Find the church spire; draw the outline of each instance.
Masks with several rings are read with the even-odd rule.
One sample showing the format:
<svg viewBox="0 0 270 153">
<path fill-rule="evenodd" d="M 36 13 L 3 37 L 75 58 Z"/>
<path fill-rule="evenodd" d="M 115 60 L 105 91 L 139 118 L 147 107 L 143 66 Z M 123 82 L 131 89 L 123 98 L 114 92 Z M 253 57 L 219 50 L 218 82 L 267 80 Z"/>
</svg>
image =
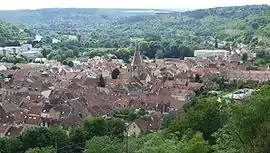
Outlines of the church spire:
<svg viewBox="0 0 270 153">
<path fill-rule="evenodd" d="M 131 65 L 134 66 L 141 66 L 142 64 L 142 62 L 140 54 L 140 47 L 138 43 L 136 43 L 136 50 L 134 55 L 133 60 Z"/>
</svg>

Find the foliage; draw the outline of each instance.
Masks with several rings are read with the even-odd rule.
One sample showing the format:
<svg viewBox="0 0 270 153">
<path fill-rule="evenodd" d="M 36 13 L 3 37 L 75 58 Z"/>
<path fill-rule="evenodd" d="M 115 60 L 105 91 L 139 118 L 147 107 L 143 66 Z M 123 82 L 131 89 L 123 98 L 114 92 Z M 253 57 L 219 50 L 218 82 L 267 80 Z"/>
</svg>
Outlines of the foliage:
<svg viewBox="0 0 270 153">
<path fill-rule="evenodd" d="M 84 153 L 122 153 L 124 149 L 123 144 L 120 140 L 113 139 L 108 136 L 102 136 L 100 137 L 93 137 L 91 140 L 87 141 L 86 150 L 85 149 Z"/>
<path fill-rule="evenodd" d="M 195 82 L 200 82 L 200 76 L 201 75 L 197 74 L 195 76 Z"/>
<path fill-rule="evenodd" d="M 3 62 L 14 63 L 12 64 L 21 63 L 26 63 L 28 59 L 26 57 L 18 55 L 6 55 L 8 56 L 4 56 L 0 57 L 0 61 Z"/>
<path fill-rule="evenodd" d="M 186 153 L 208 153 L 210 150 L 210 148 L 208 144 L 203 138 L 201 133 L 197 133 L 193 135 L 191 139 L 187 139 L 180 141 L 175 140 L 177 139 L 167 139 L 158 132 L 157 132 L 153 134 L 149 134 L 147 137 L 147 141 L 144 144 L 136 153 L 146 153 L 144 152 L 151 153 L 177 153 L 181 152 Z"/>
<path fill-rule="evenodd" d="M 125 125 L 123 121 L 119 119 L 113 118 L 109 119 L 99 118 L 87 118 L 84 123 L 84 129 L 86 133 L 86 137 L 88 140 L 95 136 L 105 136 L 105 135 L 109 136 L 122 138 L 125 130 Z"/>
<path fill-rule="evenodd" d="M 105 87 L 106 86 L 105 81 L 102 75 L 102 73 L 99 77 L 98 86 L 101 87 Z"/>
<path fill-rule="evenodd" d="M 112 75 L 112 79 L 117 79 L 119 74 L 120 74 L 120 70 L 117 68 L 115 68 L 112 72 L 111 77 Z"/>
<path fill-rule="evenodd" d="M 28 40 L 32 34 L 31 32 L 26 29 L 22 26 L 17 26 L 10 24 L 2 22 L 0 22 L 0 46 L 16 46 L 20 45 L 20 42 L 17 40 Z"/>
<path fill-rule="evenodd" d="M 129 109 L 119 109 L 121 110 L 117 110 L 112 113 L 112 116 L 116 118 L 124 119 L 126 121 L 135 121 L 133 120 L 137 119 L 142 116 L 146 115 L 148 112 L 146 110 L 142 109 L 137 110 Z"/>
<path fill-rule="evenodd" d="M 185 116 L 174 119 L 168 127 L 170 131 L 171 132 L 180 134 L 180 137 L 182 137 L 186 130 L 190 129 L 194 131 L 199 131 L 203 133 L 204 138 L 210 142 L 211 144 L 215 142 L 214 137 L 213 139 L 212 134 L 218 130 L 219 128 L 223 127 L 224 123 L 226 123 L 227 117 L 227 116 L 226 112 L 225 112 L 220 109 L 221 107 L 221 103 L 214 99 L 208 98 L 210 99 L 201 99 L 196 101 L 194 105 L 188 108 L 187 107 L 187 112 Z"/>
<path fill-rule="evenodd" d="M 30 149 L 24 153 L 55 153 L 55 149 L 51 147 L 42 147 L 44 148 L 40 148 Z"/>
<path fill-rule="evenodd" d="M 248 58 L 247 52 L 246 54 L 245 52 L 242 56 L 242 60 L 244 63 L 247 62 Z"/>
<path fill-rule="evenodd" d="M 66 148 L 66 149 L 71 151 L 71 153 L 82 153 L 83 149 L 81 149 L 85 147 L 85 143 L 87 139 L 86 138 L 86 134 L 85 130 L 81 127 L 74 127 L 70 130 L 69 137 L 69 141 L 72 145 L 71 148 Z"/>
</svg>

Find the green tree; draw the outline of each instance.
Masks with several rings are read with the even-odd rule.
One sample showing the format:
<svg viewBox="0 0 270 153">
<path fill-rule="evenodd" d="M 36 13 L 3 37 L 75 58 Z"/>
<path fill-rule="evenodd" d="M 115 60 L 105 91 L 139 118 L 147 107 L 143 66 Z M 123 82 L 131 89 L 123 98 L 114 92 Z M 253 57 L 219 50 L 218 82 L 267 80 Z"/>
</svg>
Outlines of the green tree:
<svg viewBox="0 0 270 153">
<path fill-rule="evenodd" d="M 67 64 L 69 67 L 73 67 L 74 65 L 75 64 L 71 61 L 68 61 Z"/>
<path fill-rule="evenodd" d="M 202 133 L 197 133 L 189 140 L 185 140 L 180 144 L 181 148 L 181 152 L 186 153 L 209 153 L 210 151 L 210 147 L 207 141 L 205 141 L 202 135 Z"/>
<path fill-rule="evenodd" d="M 219 39 L 215 38 L 215 48 L 216 48 L 220 47 L 218 45 L 218 40 Z"/>
<path fill-rule="evenodd" d="M 86 118 L 84 122 L 84 129 L 86 133 L 86 136 L 88 140 L 95 136 L 103 136 L 107 134 L 107 130 L 106 123 L 104 118 Z"/>
<path fill-rule="evenodd" d="M 231 118 L 228 124 L 228 130 L 233 132 L 232 136 L 234 141 L 239 144 L 241 152 L 264 153 L 270 152 L 270 148 L 268 147 L 270 144 L 270 128 L 268 125 L 270 121 L 269 109 L 270 105 L 269 101 L 270 95 L 270 85 L 265 85 L 254 92 L 252 97 L 249 103 L 245 104 L 236 104 L 232 107 L 232 111 Z M 222 141 L 221 143 L 227 143 Z"/>
<path fill-rule="evenodd" d="M 197 74 L 195 76 L 195 82 L 200 82 L 200 76 L 201 75 Z"/>
<path fill-rule="evenodd" d="M 119 74 L 120 74 L 120 70 L 117 68 L 115 68 L 112 72 L 111 76 L 113 80 L 114 79 L 117 79 Z"/>
<path fill-rule="evenodd" d="M 101 87 L 105 87 L 106 85 L 105 86 L 105 81 L 102 75 L 102 73 L 99 77 L 98 86 Z"/>
<path fill-rule="evenodd" d="M 172 121 L 168 128 L 171 134 L 172 133 L 176 133 L 179 138 L 180 136 L 180 138 L 185 134 L 186 130 L 190 129 L 193 131 L 197 131 L 202 132 L 205 139 L 209 141 L 210 144 L 213 144 L 215 142 L 215 138 L 211 135 L 215 132 L 225 124 L 228 118 L 228 116 L 227 112 L 222 109 L 222 103 L 218 102 L 215 98 L 202 98 L 204 99 L 196 100 L 194 104 L 187 108 L 185 116 L 182 116 L 177 118 Z"/>
<path fill-rule="evenodd" d="M 71 144 L 70 148 L 66 148 L 65 150 L 71 149 L 70 150 L 71 152 L 69 153 L 82 153 L 83 151 L 82 147 L 83 149 L 85 146 L 86 138 L 86 136 L 87 138 L 86 133 L 82 127 L 74 127 L 70 130 L 69 135 L 69 141 Z"/>
<path fill-rule="evenodd" d="M 84 153 L 120 153 L 125 152 L 124 149 L 123 145 L 121 141 L 116 139 L 113 139 L 107 136 L 102 136 L 100 137 L 93 137 L 91 140 L 87 141 L 86 150 L 85 149 Z"/>
<path fill-rule="evenodd" d="M 42 54 L 44 58 L 48 58 L 46 57 L 52 52 L 52 48 L 49 46 L 44 46 L 46 47 L 42 48 L 41 53 Z"/>
<path fill-rule="evenodd" d="M 157 50 L 156 55 L 155 53 L 155 58 L 160 59 L 162 59 L 164 57 L 164 53 L 163 50 Z"/>
<path fill-rule="evenodd" d="M 25 153 L 55 153 L 55 149 L 52 147 L 43 147 L 41 148 L 36 148 L 27 150 Z"/>
<path fill-rule="evenodd" d="M 50 132 L 47 128 L 43 127 L 38 127 L 40 128 L 30 128 L 24 131 L 19 137 L 20 142 L 22 142 L 23 150 L 24 151 L 28 150 L 30 148 L 46 147 L 50 146 L 54 146 L 55 144 L 55 140 L 52 132 Z"/>
<path fill-rule="evenodd" d="M 247 52 L 246 54 L 245 52 L 242 56 L 242 60 L 244 63 L 247 62 L 248 58 Z"/>
<path fill-rule="evenodd" d="M 54 140 L 55 143 L 54 146 L 58 151 L 58 153 L 66 153 L 67 148 L 66 150 L 65 147 L 67 144 L 68 146 L 68 137 L 67 132 L 58 126 L 52 126 L 48 128 L 49 132 L 53 133 L 52 134 L 52 138 L 50 139 Z M 62 148 L 64 149 L 59 149 Z"/>
</svg>

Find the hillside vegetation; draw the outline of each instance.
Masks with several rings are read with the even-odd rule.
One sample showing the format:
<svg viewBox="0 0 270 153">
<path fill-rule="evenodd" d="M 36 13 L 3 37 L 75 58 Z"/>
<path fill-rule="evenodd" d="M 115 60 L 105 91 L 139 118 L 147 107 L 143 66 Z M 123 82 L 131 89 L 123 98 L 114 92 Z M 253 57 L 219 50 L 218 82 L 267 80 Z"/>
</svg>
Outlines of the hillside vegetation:
<svg viewBox="0 0 270 153">
<path fill-rule="evenodd" d="M 41 32 L 44 31 L 56 32 L 62 34 L 82 34 L 85 40 L 97 45 L 100 47 L 106 47 L 106 43 L 103 41 L 114 41 L 126 47 L 127 44 L 121 44 L 122 41 L 131 37 L 144 37 L 150 35 L 156 35 L 168 39 L 181 39 L 181 41 L 196 42 L 206 37 L 217 37 L 217 39 L 241 42 L 249 44 L 262 46 L 269 45 L 270 29 L 269 20 L 270 22 L 270 6 L 266 5 L 255 5 L 253 6 L 230 7 L 209 9 L 181 12 L 159 13 L 148 12 L 141 10 L 143 13 L 129 11 L 125 9 L 44 9 L 33 11 L 28 10 L 14 11 L 0 11 L 0 20 L 18 24 L 24 24 L 30 26 L 32 26 Z M 112 43 L 109 47 L 114 47 Z"/>
<path fill-rule="evenodd" d="M 138 40 L 141 41 L 141 49 L 144 55 L 150 58 L 183 58 L 189 56 L 193 56 L 193 51 L 197 49 L 212 49 L 216 48 L 225 49 L 229 49 L 236 44 L 245 44 L 254 51 L 266 49 L 270 44 L 270 6 L 266 5 L 253 5 L 251 6 L 229 7 L 205 9 L 192 11 L 178 12 L 159 10 L 152 11 L 146 10 L 112 9 L 77 9 L 73 8 L 65 9 L 46 9 L 36 10 L 0 11 L 0 20 L 17 24 L 23 24 L 29 27 L 32 33 L 39 33 L 45 38 L 39 46 L 46 49 L 44 55 L 56 60 L 63 61 L 69 58 L 79 57 L 83 56 L 90 57 L 107 53 L 112 53 L 116 54 L 118 58 L 123 58 L 126 62 L 130 62 L 130 56 L 133 55 L 134 47 L 133 42 Z M 60 39 L 62 43 L 52 44 L 52 38 Z M 68 36 L 75 36 L 78 38 L 70 40 Z M 214 45 L 216 41 L 219 45 Z"/>
<path fill-rule="evenodd" d="M 31 32 L 23 27 L 24 26 L 17 26 L 10 24 L 2 22 L 0 22 L 0 46 L 16 44 L 15 41 L 21 41 L 26 40 L 26 41 L 30 38 L 31 34 Z"/>
</svg>

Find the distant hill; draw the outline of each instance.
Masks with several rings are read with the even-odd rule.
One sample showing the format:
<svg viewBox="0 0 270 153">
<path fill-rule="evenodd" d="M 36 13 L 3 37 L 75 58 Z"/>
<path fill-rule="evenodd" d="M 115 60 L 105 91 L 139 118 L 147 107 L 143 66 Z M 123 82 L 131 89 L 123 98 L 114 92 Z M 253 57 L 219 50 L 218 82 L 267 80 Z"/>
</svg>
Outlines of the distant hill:
<svg viewBox="0 0 270 153">
<path fill-rule="evenodd" d="M 0 11 L 0 20 L 16 24 L 23 24 L 44 34 L 50 34 L 55 33 L 62 34 L 83 35 L 83 38 L 89 40 L 89 43 L 104 44 L 109 41 L 120 42 L 126 41 L 132 38 L 139 37 L 158 36 L 164 39 L 172 39 L 181 41 L 189 44 L 194 43 L 203 43 L 214 38 L 231 42 L 236 42 L 248 44 L 254 47 L 266 47 L 270 45 L 270 6 L 266 5 L 250 5 L 252 6 L 223 7 L 181 12 L 173 10 L 130 9 L 83 9 L 77 8 L 55 9 L 26 10 L 8 11 Z"/>
<path fill-rule="evenodd" d="M 33 35 L 34 37 L 34 33 L 30 31 L 23 26 L 18 26 L 3 22 L 0 22 L 0 46 L 2 46 L 9 42 L 20 41 L 26 41 L 32 37 Z"/>
</svg>

